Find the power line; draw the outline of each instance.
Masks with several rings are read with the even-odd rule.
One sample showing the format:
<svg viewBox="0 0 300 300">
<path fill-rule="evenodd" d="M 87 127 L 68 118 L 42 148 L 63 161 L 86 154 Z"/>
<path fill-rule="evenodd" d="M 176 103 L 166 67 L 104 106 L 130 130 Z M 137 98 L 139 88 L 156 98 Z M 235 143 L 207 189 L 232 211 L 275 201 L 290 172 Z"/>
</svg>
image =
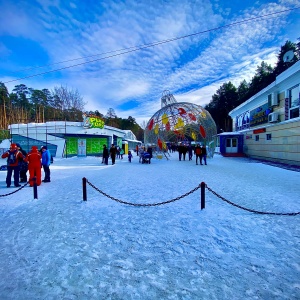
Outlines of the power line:
<svg viewBox="0 0 300 300">
<path fill-rule="evenodd" d="M 235 22 L 210 29 L 182 36 L 164 40 L 148 44 L 144 44 L 140 46 L 137 46 L 121 49 L 94 55 L 60 62 L 48 65 L 30 68 L 26 70 L 29 70 L 39 68 L 67 62 L 73 61 L 96 56 L 118 52 L 120 53 L 113 54 L 96 59 L 68 66 L 63 67 L 56 69 L 27 76 L 19 78 L 4 82 L 3 84 L 18 81 L 24 79 L 30 78 L 47 74 L 63 70 L 90 63 L 107 59 L 137 51 L 157 46 L 163 44 L 169 43 L 174 41 L 202 34 L 207 33 L 221 29 L 230 27 L 242 24 L 256 20 L 261 20 L 272 16 L 281 14 L 295 10 L 299 9 L 300 7 L 295 7 L 295 8 L 283 10 L 278 12 L 275 12 L 256 17 L 249 18 L 245 20 Z"/>
<path fill-rule="evenodd" d="M 142 47 L 151 46 L 155 45 L 157 43 L 166 43 L 172 41 L 173 39 L 169 40 L 165 40 L 148 44 L 142 44 L 144 45 L 130 47 L 106 52 L 96 54 L 72 59 L 45 65 L 33 67 L 28 68 L 16 71 L 14 72 L 20 72 L 41 68 L 48 67 L 50 66 L 64 63 L 83 59 L 87 58 L 94 57 L 106 54 L 109 54 L 117 52 L 131 50 L 133 49 L 137 51 L 138 50 Z M 250 21 L 257 18 L 262 18 L 270 15 L 282 13 L 288 11 L 299 9 L 300 7 L 296 7 L 296 8 L 286 10 L 275 13 L 268 14 L 263 16 L 253 18 L 223 26 L 212 29 L 205 31 L 192 34 L 183 36 L 182 37 L 174 38 L 174 40 L 189 37 L 193 35 L 196 35 L 204 33 L 210 31 L 217 30 L 223 27 L 235 25 L 241 22 L 246 22 L 250 20 Z M 120 56 L 123 53 L 119 53 Z M 86 62 L 84 63 L 88 63 L 90 62 Z"/>
</svg>

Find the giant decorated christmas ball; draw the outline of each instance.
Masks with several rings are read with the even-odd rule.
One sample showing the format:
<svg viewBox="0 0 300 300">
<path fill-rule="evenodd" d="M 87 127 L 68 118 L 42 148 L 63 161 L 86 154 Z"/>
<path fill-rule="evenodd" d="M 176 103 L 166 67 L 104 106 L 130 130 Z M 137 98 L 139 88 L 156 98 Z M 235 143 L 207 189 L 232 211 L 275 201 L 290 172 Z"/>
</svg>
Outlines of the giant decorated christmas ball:
<svg viewBox="0 0 300 300">
<path fill-rule="evenodd" d="M 145 129 L 145 143 L 148 144 L 156 145 L 161 149 L 166 149 L 169 143 L 200 144 L 205 145 L 208 151 L 208 155 L 212 157 L 214 153 L 216 145 L 216 139 L 217 131 L 215 123 L 209 112 L 199 105 L 186 102 L 177 102 L 174 96 L 169 91 L 165 91 L 161 99 L 161 109 L 154 114 L 149 120 Z"/>
</svg>

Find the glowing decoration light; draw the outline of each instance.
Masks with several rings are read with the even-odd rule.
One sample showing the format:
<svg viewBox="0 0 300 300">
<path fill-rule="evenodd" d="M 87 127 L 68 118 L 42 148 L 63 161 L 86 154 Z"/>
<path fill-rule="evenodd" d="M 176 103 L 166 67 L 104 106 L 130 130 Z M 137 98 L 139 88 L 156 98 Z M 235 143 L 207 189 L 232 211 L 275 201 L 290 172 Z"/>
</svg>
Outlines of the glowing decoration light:
<svg viewBox="0 0 300 300">
<path fill-rule="evenodd" d="M 163 124 L 167 124 L 168 122 L 168 118 L 167 114 L 163 114 L 162 118 L 162 122 Z"/>
<path fill-rule="evenodd" d="M 177 122 L 174 127 L 177 129 L 179 129 L 183 127 L 184 127 L 184 123 L 182 119 L 179 117 L 177 120 Z"/>
<path fill-rule="evenodd" d="M 165 126 L 166 130 L 169 131 L 170 129 L 170 123 L 168 122 Z"/>
<path fill-rule="evenodd" d="M 151 119 L 149 124 L 148 125 L 148 129 L 151 130 L 152 130 L 154 122 L 154 121 L 155 120 Z"/>
<path fill-rule="evenodd" d="M 180 107 L 179 109 L 178 107 L 178 111 L 180 115 L 185 115 L 186 114 L 186 110 L 184 108 Z"/>
<path fill-rule="evenodd" d="M 190 118 L 192 121 L 196 121 L 196 118 L 194 114 L 190 113 L 188 114 Z"/>
<path fill-rule="evenodd" d="M 204 139 L 205 137 L 206 139 L 206 132 L 203 126 L 201 124 L 200 126 L 200 133 Z"/>
<path fill-rule="evenodd" d="M 160 149 L 162 149 L 162 142 L 159 138 L 157 142 L 157 143 Z"/>
<path fill-rule="evenodd" d="M 197 136 L 195 132 L 192 132 L 191 136 L 194 141 L 196 140 Z"/>
</svg>

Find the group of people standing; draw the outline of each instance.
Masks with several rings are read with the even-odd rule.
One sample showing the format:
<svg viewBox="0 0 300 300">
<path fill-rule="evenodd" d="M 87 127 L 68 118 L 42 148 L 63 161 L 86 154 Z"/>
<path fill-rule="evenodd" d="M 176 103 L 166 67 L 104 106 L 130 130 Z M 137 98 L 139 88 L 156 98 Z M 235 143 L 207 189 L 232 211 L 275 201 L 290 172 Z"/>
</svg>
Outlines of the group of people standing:
<svg viewBox="0 0 300 300">
<path fill-rule="evenodd" d="M 7 170 L 6 183 L 7 187 L 11 187 L 11 178 L 13 173 L 14 185 L 16 187 L 21 187 L 20 182 L 27 182 L 27 171 L 29 171 L 29 182 L 30 186 L 33 186 L 35 182 L 38 186 L 43 182 L 50 182 L 50 172 L 51 156 L 50 152 L 47 148 L 47 146 L 42 146 L 39 151 L 37 146 L 32 146 L 30 152 L 28 153 L 17 143 L 12 143 L 9 150 L 2 154 L 2 158 L 7 158 Z M 42 174 L 41 169 L 42 167 L 44 171 L 44 178 L 42 181 L 41 178 Z"/>
<path fill-rule="evenodd" d="M 118 151 L 114 144 L 111 144 L 111 146 L 109 150 L 106 145 L 103 145 L 103 150 L 102 163 L 108 165 L 108 161 L 109 157 L 111 157 L 112 163 L 113 166 L 115 163 L 115 161 Z M 124 152 L 122 148 L 123 153 L 122 154 L 122 159 L 123 157 Z M 120 151 L 119 152 L 120 154 Z"/>
<path fill-rule="evenodd" d="M 199 160 L 200 165 L 203 165 L 202 160 L 203 160 L 205 165 L 207 165 L 207 161 L 206 159 L 207 155 L 207 151 L 205 146 L 204 145 L 200 146 L 200 144 L 197 144 L 195 148 L 194 152 L 196 156 L 196 165 L 198 165 L 198 158 Z"/>
<path fill-rule="evenodd" d="M 105 145 L 103 145 L 102 163 L 108 165 L 108 160 L 110 156 L 112 163 L 113 166 L 115 163 L 116 157 L 122 159 L 123 159 L 124 151 L 123 149 L 118 146 L 117 147 L 113 144 L 110 145 L 112 146 L 108 149 L 109 148 Z M 138 147 L 137 150 L 137 155 L 140 156 L 140 154 L 146 152 L 146 151 L 151 155 L 151 159 L 152 157 L 152 148 L 150 147 L 147 148 L 147 151 L 146 148 L 144 147 Z M 128 151 L 128 161 L 131 163 L 133 156 L 132 152 L 130 151 Z"/>
<path fill-rule="evenodd" d="M 194 149 L 193 148 L 191 144 L 181 144 L 183 143 L 179 144 L 177 148 L 179 155 L 179 161 L 184 160 L 186 160 L 186 154 L 188 154 L 188 158 L 190 162 L 191 161 L 194 153 L 196 157 L 196 165 L 198 165 L 198 159 L 201 166 L 202 164 L 203 166 L 203 161 L 206 166 L 207 164 L 207 159 L 206 161 L 207 155 L 207 151 L 205 146 L 198 143 Z"/>
</svg>

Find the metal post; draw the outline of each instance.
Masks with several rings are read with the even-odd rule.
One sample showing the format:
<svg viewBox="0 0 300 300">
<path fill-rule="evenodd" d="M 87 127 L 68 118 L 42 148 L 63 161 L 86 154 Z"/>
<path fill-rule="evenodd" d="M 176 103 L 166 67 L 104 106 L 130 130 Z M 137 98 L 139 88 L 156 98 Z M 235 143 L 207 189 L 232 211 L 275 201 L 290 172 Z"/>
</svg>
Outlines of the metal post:
<svg viewBox="0 0 300 300">
<path fill-rule="evenodd" d="M 87 180 L 84 176 L 82 179 L 83 193 L 83 201 L 87 201 L 87 195 L 86 182 Z"/>
<path fill-rule="evenodd" d="M 33 177 L 33 183 L 34 181 L 33 187 L 34 199 L 38 199 L 37 190 L 37 188 L 36 177 Z"/>
<path fill-rule="evenodd" d="M 203 182 L 201 182 L 201 210 L 205 208 L 205 190 L 206 184 Z"/>
</svg>

